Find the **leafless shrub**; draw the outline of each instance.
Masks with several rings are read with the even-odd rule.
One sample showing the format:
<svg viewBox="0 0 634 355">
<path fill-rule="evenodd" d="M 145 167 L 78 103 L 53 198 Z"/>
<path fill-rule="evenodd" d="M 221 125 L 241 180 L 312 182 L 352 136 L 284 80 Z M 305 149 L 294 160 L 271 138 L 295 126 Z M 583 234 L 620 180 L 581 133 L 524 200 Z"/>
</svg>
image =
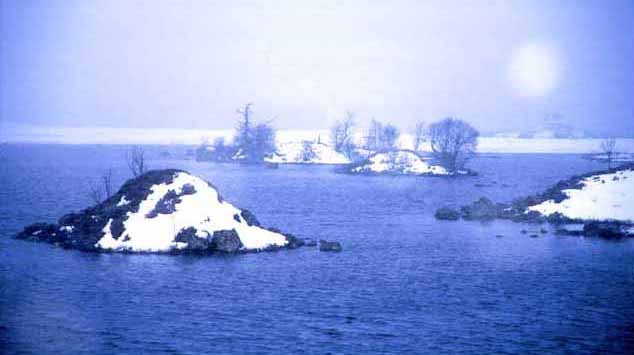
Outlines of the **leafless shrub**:
<svg viewBox="0 0 634 355">
<path fill-rule="evenodd" d="M 137 177 L 142 175 L 147 171 L 147 167 L 145 163 L 145 154 L 144 149 L 138 146 L 133 146 L 126 154 L 126 161 L 128 166 L 134 177 Z"/>
<path fill-rule="evenodd" d="M 477 146 L 477 139 L 480 133 L 469 124 L 457 118 L 447 118 L 443 120 L 435 123 L 430 126 L 429 131 L 432 151 L 435 157 L 440 163 L 443 166 L 451 172 L 454 172 L 464 167 L 466 163 L 475 153 Z"/>
<path fill-rule="evenodd" d="M 614 138 L 607 138 L 601 142 L 600 147 L 600 148 L 602 152 L 605 156 L 608 164 L 608 170 L 612 170 L 612 162 L 613 162 L 616 151 L 616 139 Z"/>
<path fill-rule="evenodd" d="M 90 196 L 94 203 L 98 204 L 106 200 L 113 195 L 112 182 L 112 170 L 110 167 L 107 171 L 102 174 L 97 182 L 93 181 L 90 187 Z"/>
<path fill-rule="evenodd" d="M 330 130 L 330 139 L 335 151 L 342 153 L 349 157 L 354 149 L 353 136 L 353 129 L 355 125 L 354 117 L 354 113 L 350 111 L 346 112 L 346 117 L 342 120 L 337 120 L 333 125 Z"/>
<path fill-rule="evenodd" d="M 422 145 L 426 140 L 427 137 L 427 133 L 425 127 L 425 123 L 421 121 L 422 122 L 417 122 L 413 130 L 412 135 L 412 139 L 413 147 L 414 151 L 418 151 L 421 149 Z"/>
</svg>

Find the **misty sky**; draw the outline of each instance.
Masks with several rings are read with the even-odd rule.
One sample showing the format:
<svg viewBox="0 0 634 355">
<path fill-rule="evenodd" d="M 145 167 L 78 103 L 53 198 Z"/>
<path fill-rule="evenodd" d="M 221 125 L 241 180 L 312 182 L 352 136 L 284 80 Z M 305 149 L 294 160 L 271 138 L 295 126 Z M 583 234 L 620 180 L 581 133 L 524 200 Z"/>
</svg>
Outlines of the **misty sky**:
<svg viewBox="0 0 634 355">
<path fill-rule="evenodd" d="M 634 6 L 632 0 L 590 1 L 275 1 L 264 2 L 206 1 L 48 1 L 0 0 L 0 117 L 1 123 L 54 126 L 95 126 L 141 128 L 233 128 L 236 107 L 253 101 L 256 118 L 273 119 L 277 128 L 324 128 L 348 109 L 356 112 L 361 124 L 372 118 L 394 122 L 406 130 L 418 120 L 429 122 L 450 115 L 460 116 L 484 131 L 536 129 L 551 114 L 558 113 L 578 127 L 598 134 L 634 135 Z"/>
</svg>

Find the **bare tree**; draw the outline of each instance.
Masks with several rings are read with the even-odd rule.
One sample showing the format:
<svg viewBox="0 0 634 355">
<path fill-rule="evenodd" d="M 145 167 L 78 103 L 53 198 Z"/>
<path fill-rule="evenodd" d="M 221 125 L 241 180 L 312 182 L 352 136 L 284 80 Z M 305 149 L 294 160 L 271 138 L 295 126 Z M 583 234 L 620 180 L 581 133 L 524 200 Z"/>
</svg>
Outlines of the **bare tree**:
<svg viewBox="0 0 634 355">
<path fill-rule="evenodd" d="M 106 172 L 102 173 L 98 182 L 92 182 L 90 188 L 90 196 L 93 201 L 98 204 L 112 196 L 112 170 L 110 167 Z"/>
<path fill-rule="evenodd" d="M 142 175 L 147 171 L 147 167 L 145 163 L 145 153 L 142 147 L 137 146 L 133 146 L 126 154 L 126 158 L 127 164 L 134 177 L 137 177 Z"/>
<path fill-rule="evenodd" d="M 412 141 L 413 145 L 414 151 L 419 151 L 419 148 L 420 150 L 422 145 L 426 140 L 426 134 L 425 123 L 421 121 L 417 122 L 412 133 L 413 133 Z"/>
<path fill-rule="evenodd" d="M 302 144 L 302 150 L 300 154 L 300 159 L 305 162 L 309 162 L 316 158 L 317 154 L 314 152 L 312 142 L 308 141 L 303 141 Z"/>
<path fill-rule="evenodd" d="M 398 139 L 400 135 L 400 132 L 397 127 L 393 125 L 388 123 L 388 124 L 384 125 L 380 136 L 381 150 L 392 150 L 396 148 Z"/>
<path fill-rule="evenodd" d="M 429 131 L 432 151 L 435 157 L 440 163 L 443 166 L 451 172 L 454 172 L 464 167 L 466 163 L 475 153 L 477 146 L 477 139 L 480 133 L 469 124 L 457 118 L 447 118 L 443 120 L 435 123 L 430 126 Z"/>
<path fill-rule="evenodd" d="M 244 155 L 249 153 L 253 148 L 252 136 L 251 107 L 254 105 L 251 103 L 247 103 L 244 107 L 236 111 L 240 116 L 236 127 L 236 131 L 234 139 L 234 144 L 237 149 L 241 149 Z"/>
<path fill-rule="evenodd" d="M 355 125 L 354 118 L 354 113 L 350 111 L 346 111 L 346 116 L 342 121 L 337 120 L 333 125 L 330 130 L 330 139 L 335 151 L 343 153 L 348 156 L 354 148 L 353 137 L 353 129 Z"/>
<path fill-rule="evenodd" d="M 259 163 L 263 162 L 265 156 L 274 152 L 276 148 L 275 141 L 275 130 L 271 124 L 272 120 L 261 123 L 254 123 L 251 117 L 252 113 L 251 109 L 252 104 L 248 103 L 242 109 L 236 110 L 240 116 L 234 138 L 234 149 L 241 155 L 243 160 L 250 163 Z"/>
<path fill-rule="evenodd" d="M 372 119 L 365 137 L 365 141 L 364 148 L 372 152 L 387 151 L 392 150 L 396 148 L 398 139 L 400 135 L 400 133 L 397 127 L 389 123 L 385 124 L 374 119 Z"/>
<path fill-rule="evenodd" d="M 266 156 L 276 151 L 276 135 L 275 131 L 272 126 L 268 123 L 260 123 L 254 126 L 253 141 L 253 151 L 250 152 L 249 157 L 252 161 L 257 162 L 262 162 Z"/>
<path fill-rule="evenodd" d="M 606 158 L 608 165 L 608 170 L 612 170 L 612 163 L 614 159 L 614 156 L 616 152 L 616 139 L 614 138 L 607 138 L 601 142 L 600 147 L 602 152 L 606 157 Z"/>
</svg>

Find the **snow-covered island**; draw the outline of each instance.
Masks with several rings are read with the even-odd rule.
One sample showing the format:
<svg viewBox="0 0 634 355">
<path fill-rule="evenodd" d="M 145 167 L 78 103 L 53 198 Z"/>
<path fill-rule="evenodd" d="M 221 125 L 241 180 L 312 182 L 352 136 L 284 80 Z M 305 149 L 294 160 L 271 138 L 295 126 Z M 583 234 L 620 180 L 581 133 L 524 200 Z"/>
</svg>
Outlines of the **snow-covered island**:
<svg viewBox="0 0 634 355">
<path fill-rule="evenodd" d="M 400 149 L 386 152 L 373 153 L 363 160 L 357 163 L 351 164 L 344 168 L 343 172 L 350 174 L 373 175 L 404 175 L 427 176 L 441 176 L 464 175 L 470 174 L 469 171 L 463 170 L 453 173 L 441 166 L 433 164 L 429 158 L 425 158 L 421 154 L 411 150 Z"/>
<path fill-rule="evenodd" d="M 448 208 L 441 208 L 435 213 L 438 219 L 456 220 L 460 217 L 467 220 L 508 219 L 524 222 L 549 222 L 557 225 L 578 224 L 584 227 L 576 234 L 611 237 L 634 236 L 634 164 L 629 164 L 606 171 L 593 172 L 561 181 L 543 193 L 518 199 L 510 204 L 495 203 L 486 198 L 482 198 L 469 205 L 462 207 L 459 211 Z M 562 228 L 561 232 L 566 232 L 566 228 Z"/>
<path fill-rule="evenodd" d="M 38 223 L 28 226 L 15 237 L 19 239 L 48 242 L 67 248 L 98 252 L 188 253 L 228 253 L 249 252 L 298 247 L 304 244 L 303 240 L 271 228 L 263 228 L 254 215 L 247 210 L 237 208 L 223 199 L 213 185 L 184 171 L 169 169 L 151 171 L 126 182 L 118 192 L 103 202 L 77 213 L 71 213 L 60 218 L 57 224 Z"/>
</svg>

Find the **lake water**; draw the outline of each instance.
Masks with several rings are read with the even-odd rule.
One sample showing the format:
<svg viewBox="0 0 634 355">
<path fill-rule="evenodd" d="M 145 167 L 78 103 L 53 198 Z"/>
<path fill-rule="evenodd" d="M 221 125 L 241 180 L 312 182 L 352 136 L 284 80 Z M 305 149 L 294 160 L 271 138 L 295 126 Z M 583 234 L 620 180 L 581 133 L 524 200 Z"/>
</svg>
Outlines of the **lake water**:
<svg viewBox="0 0 634 355">
<path fill-rule="evenodd" d="M 484 195 L 500 202 L 537 192 L 570 175 L 604 167 L 575 155 L 510 155 L 480 156 L 469 165 L 481 175 L 456 179 L 401 177 L 364 177 L 335 174 L 329 166 L 282 166 L 278 169 L 213 164 L 157 157 L 166 148 L 148 147 L 151 168 L 170 167 L 185 169 L 212 182 L 230 203 L 253 211 L 263 223 L 307 238 L 340 240 L 345 250 L 341 253 L 322 253 L 313 248 L 225 257 L 145 255 L 96 255 L 11 239 L 24 225 L 39 221 L 54 221 L 63 214 L 90 205 L 89 185 L 105 169 L 112 167 L 118 185 L 129 175 L 123 157 L 126 146 L 4 145 L 0 151 L 0 346 L 7 353 L 60 354 L 135 354 L 144 353 L 171 354 L 228 353 L 251 354 L 339 354 L 632 353 L 634 349 L 634 241 L 610 242 L 598 239 L 559 236 L 549 233 L 535 238 L 519 233 L 523 228 L 534 232 L 538 227 L 502 221 L 488 223 L 435 221 L 432 214 L 438 206 L 464 204 Z M 171 147 L 173 154 L 182 155 L 185 147 Z"/>
</svg>

